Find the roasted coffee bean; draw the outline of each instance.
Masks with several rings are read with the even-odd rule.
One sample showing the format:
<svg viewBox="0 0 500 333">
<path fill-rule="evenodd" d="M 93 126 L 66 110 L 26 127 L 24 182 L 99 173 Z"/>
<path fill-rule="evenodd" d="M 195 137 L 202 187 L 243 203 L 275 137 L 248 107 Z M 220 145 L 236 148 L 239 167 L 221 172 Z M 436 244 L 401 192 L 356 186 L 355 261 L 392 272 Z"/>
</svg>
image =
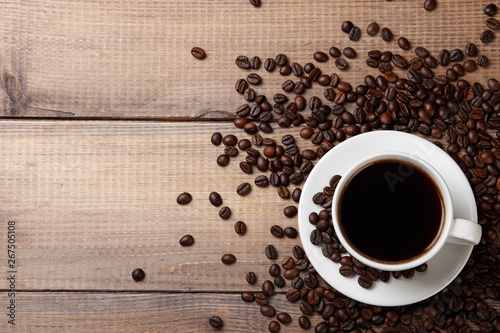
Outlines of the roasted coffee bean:
<svg viewBox="0 0 500 333">
<path fill-rule="evenodd" d="M 423 6 L 426 11 L 431 11 L 435 9 L 437 4 L 437 0 L 425 0 Z"/>
<path fill-rule="evenodd" d="M 222 263 L 226 265 L 230 265 L 236 262 L 236 257 L 232 254 L 224 254 L 221 258 Z"/>
<path fill-rule="evenodd" d="M 269 332 L 272 333 L 276 333 L 280 331 L 281 327 L 280 323 L 278 321 L 274 320 L 273 320 L 269 323 L 268 328 Z"/>
<path fill-rule="evenodd" d="M 276 65 L 281 66 L 283 66 L 288 63 L 288 57 L 284 54 L 279 54 L 275 57 L 275 61 Z"/>
<path fill-rule="evenodd" d="M 191 52 L 192 56 L 198 59 L 204 59 L 206 57 L 206 53 L 202 48 L 198 47 L 193 47 L 191 50 Z"/>
<path fill-rule="evenodd" d="M 261 306 L 260 309 L 261 314 L 267 317 L 272 317 L 274 316 L 276 312 L 274 307 L 270 305 L 266 304 Z"/>
<path fill-rule="evenodd" d="M 348 63 L 345 59 L 341 58 L 337 58 L 335 61 L 335 64 L 338 69 L 342 70 L 346 70 L 348 67 Z"/>
<path fill-rule="evenodd" d="M 500 29 L 500 23 L 497 19 L 493 18 L 488 18 L 486 21 L 486 25 L 489 29 L 494 30 L 496 30 Z"/>
<path fill-rule="evenodd" d="M 299 307 L 301 311 L 304 315 L 310 315 L 312 314 L 314 310 L 313 306 L 309 303 L 305 301 L 302 301 L 299 306 Z"/>
<path fill-rule="evenodd" d="M 211 142 L 212 144 L 217 146 L 221 144 L 222 142 L 222 137 L 221 133 L 217 132 L 216 132 L 212 134 L 211 138 Z"/>
<path fill-rule="evenodd" d="M 281 276 L 276 276 L 274 280 L 274 282 L 275 286 L 279 288 L 283 288 L 286 284 L 286 283 L 285 279 Z"/>
<path fill-rule="evenodd" d="M 273 225 L 270 229 L 271 234 L 276 237 L 280 238 L 284 237 L 284 233 L 282 228 L 278 225 Z"/>
<path fill-rule="evenodd" d="M 266 71 L 270 72 L 274 71 L 276 65 L 275 60 L 271 58 L 267 58 L 264 63 L 264 67 Z"/>
<path fill-rule="evenodd" d="M 488 67 L 489 63 L 489 58 L 487 56 L 481 55 L 480 57 L 479 55 L 477 62 L 478 66 L 483 67 Z"/>
<path fill-rule="evenodd" d="M 296 206 L 291 205 L 284 208 L 283 212 L 286 217 L 290 218 L 295 217 L 298 211 Z"/>
<path fill-rule="evenodd" d="M 189 235 L 185 235 L 180 238 L 179 242 L 181 246 L 190 246 L 194 244 L 194 238 L 193 236 L 188 234 Z"/>
<path fill-rule="evenodd" d="M 250 62 L 248 58 L 248 57 L 241 55 L 236 58 L 235 62 L 238 67 L 244 69 L 250 69 L 251 67 Z"/>
<path fill-rule="evenodd" d="M 143 280 L 145 278 L 145 274 L 144 270 L 143 270 L 139 268 L 133 270 L 132 275 L 133 280 L 138 282 Z"/>
<path fill-rule="evenodd" d="M 349 39 L 352 41 L 358 41 L 361 37 L 361 29 L 355 26 L 349 31 Z"/>
<path fill-rule="evenodd" d="M 416 47 L 414 51 L 417 57 L 421 58 L 425 58 L 430 55 L 429 54 L 428 50 L 423 47 Z"/>
<path fill-rule="evenodd" d="M 383 41 L 390 42 L 392 40 L 393 36 L 392 31 L 388 28 L 384 27 L 380 32 L 381 37 Z"/>
<path fill-rule="evenodd" d="M 250 73 L 247 77 L 247 82 L 254 85 L 260 85 L 262 83 L 262 79 L 259 74 L 254 73 Z"/>
<path fill-rule="evenodd" d="M 450 53 L 448 50 L 444 49 L 442 49 L 439 53 L 437 58 L 437 62 L 442 66 L 447 66 L 450 60 Z"/>
<path fill-rule="evenodd" d="M 488 16 L 494 16 L 496 14 L 497 10 L 497 6 L 494 4 L 489 4 L 484 7 L 484 13 Z"/>
<path fill-rule="evenodd" d="M 251 185 L 248 183 L 246 182 L 239 185 L 238 186 L 236 191 L 238 195 L 244 196 L 248 195 L 251 191 Z"/>
<path fill-rule="evenodd" d="M 298 233 L 296 228 L 292 227 L 287 227 L 284 229 L 284 233 L 286 237 L 293 239 L 297 237 Z"/>
<path fill-rule="evenodd" d="M 265 249 L 265 254 L 267 258 L 273 260 L 277 258 L 277 251 L 273 244 L 272 246 L 271 244 L 269 245 L 267 245 Z"/>
<path fill-rule="evenodd" d="M 345 33 L 350 33 L 351 30 L 354 26 L 352 22 L 350 21 L 344 21 L 341 26 L 341 30 Z"/>
<path fill-rule="evenodd" d="M 259 294 L 255 294 L 255 303 L 257 303 L 259 305 L 263 305 L 267 304 L 268 301 L 267 296 L 266 296 L 261 293 L 257 293 Z"/>
<path fill-rule="evenodd" d="M 218 329 L 222 328 L 223 327 L 223 323 L 222 319 L 218 316 L 213 316 L 209 318 L 209 323 L 213 328 Z"/>
<path fill-rule="evenodd" d="M 260 175 L 256 177 L 254 182 L 256 186 L 263 187 L 267 187 L 269 184 L 269 180 L 267 176 L 263 175 Z"/>
<path fill-rule="evenodd" d="M 283 312 L 276 314 L 276 318 L 280 323 L 284 324 L 288 324 L 292 322 L 292 318 L 291 317 L 288 313 L 284 312 Z"/>
<path fill-rule="evenodd" d="M 401 49 L 405 50 L 409 50 L 411 47 L 410 43 L 407 38 L 403 37 L 399 37 L 401 38 L 398 38 L 398 45 Z"/>
<path fill-rule="evenodd" d="M 325 53 L 321 51 L 317 51 L 313 54 L 313 58 L 318 62 L 326 62 L 328 59 L 328 55 Z"/>
<path fill-rule="evenodd" d="M 263 282 L 262 287 L 262 294 L 266 295 L 264 296 L 269 296 L 273 295 L 274 291 L 274 285 L 272 281 L 268 280 L 267 280 Z"/>
<path fill-rule="evenodd" d="M 247 229 L 246 224 L 242 221 L 237 221 L 234 226 L 234 229 L 236 233 L 240 235 L 244 235 L 246 233 Z"/>
<path fill-rule="evenodd" d="M 254 299 L 254 294 L 251 292 L 245 291 L 241 293 L 241 299 L 245 302 L 252 302 Z"/>
<path fill-rule="evenodd" d="M 309 318 L 306 316 L 300 316 L 298 319 L 298 321 L 299 325 L 302 329 L 307 330 L 310 328 L 311 324 Z"/>
<path fill-rule="evenodd" d="M 192 200 L 192 196 L 191 194 L 187 192 L 182 192 L 184 193 L 179 194 L 176 200 L 179 205 L 185 205 L 189 204 Z"/>
<path fill-rule="evenodd" d="M 483 43 L 488 43 L 492 42 L 494 38 L 494 34 L 493 31 L 489 30 L 485 30 L 480 36 L 480 41 Z"/>
<path fill-rule="evenodd" d="M 455 49 L 450 52 L 450 61 L 454 61 L 453 62 L 462 60 L 463 58 L 463 54 L 461 50 L 459 49 Z"/>
<path fill-rule="evenodd" d="M 219 217 L 223 219 L 229 219 L 231 215 L 231 209 L 229 207 L 225 206 L 223 206 L 219 211 Z"/>
<path fill-rule="evenodd" d="M 366 31 L 369 36 L 375 36 L 379 31 L 379 25 L 375 22 L 371 22 L 373 23 L 368 24 Z"/>
<path fill-rule="evenodd" d="M 257 279 L 257 277 L 255 273 L 253 272 L 248 272 L 246 275 L 246 279 L 247 283 L 248 283 L 252 285 L 256 283 Z"/>
<path fill-rule="evenodd" d="M 355 50 L 351 47 L 347 47 L 343 49 L 343 54 L 348 58 L 355 58 L 357 54 Z"/>
</svg>

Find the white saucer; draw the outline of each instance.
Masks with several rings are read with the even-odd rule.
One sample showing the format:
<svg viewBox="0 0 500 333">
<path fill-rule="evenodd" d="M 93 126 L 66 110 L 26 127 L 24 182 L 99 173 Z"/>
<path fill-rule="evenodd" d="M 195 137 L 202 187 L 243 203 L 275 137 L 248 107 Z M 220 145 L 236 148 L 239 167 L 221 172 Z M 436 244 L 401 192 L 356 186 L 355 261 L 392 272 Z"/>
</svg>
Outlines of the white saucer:
<svg viewBox="0 0 500 333">
<path fill-rule="evenodd" d="M 344 277 L 340 275 L 339 270 L 340 265 L 323 256 L 320 246 L 313 245 L 310 241 L 310 233 L 316 228 L 309 223 L 309 214 L 314 211 L 319 212 L 322 208 L 312 202 L 313 195 L 323 190 L 328 184 L 331 177 L 337 174 L 341 175 L 354 163 L 360 159 L 376 153 L 388 151 L 401 151 L 423 158 L 439 172 L 448 184 L 452 197 L 455 217 L 466 219 L 477 222 L 477 210 L 474 195 L 468 181 L 460 168 L 448 154 L 432 143 L 415 135 L 394 131 L 373 131 L 353 137 L 341 143 L 328 152 L 316 165 L 309 175 L 303 188 L 299 205 L 298 225 L 303 247 L 311 263 L 326 282 L 339 292 L 358 301 L 368 304 L 383 306 L 399 306 L 414 303 L 425 299 L 435 294 L 452 282 L 466 264 L 474 246 L 461 245 L 446 243 L 440 252 L 428 262 L 428 268 L 426 272 L 415 274 L 413 278 L 407 279 L 403 277 L 395 280 L 392 276 L 388 284 L 377 280 L 370 289 L 364 289 L 357 283 L 357 277 Z"/>
</svg>

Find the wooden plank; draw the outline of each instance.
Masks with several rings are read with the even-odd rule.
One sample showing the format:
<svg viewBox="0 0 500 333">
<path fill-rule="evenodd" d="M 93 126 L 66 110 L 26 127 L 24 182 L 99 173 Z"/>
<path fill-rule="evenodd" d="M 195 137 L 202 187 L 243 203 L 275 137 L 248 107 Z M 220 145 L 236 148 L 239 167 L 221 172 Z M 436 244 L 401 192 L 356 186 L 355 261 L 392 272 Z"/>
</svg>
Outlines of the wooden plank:
<svg viewBox="0 0 500 333">
<path fill-rule="evenodd" d="M 66 292 L 19 292 L 16 297 L 17 302 L 15 328 L 4 321 L 0 322 L 0 332 L 7 332 L 123 332 L 211 332 L 216 331 L 207 323 L 210 316 L 219 315 L 224 323 L 222 332 L 266 332 L 270 321 L 275 319 L 262 316 L 256 303 L 244 303 L 238 294 L 218 293 L 134 293 L 122 292 L 118 293 Z M 302 314 L 297 303 L 289 303 L 282 294 L 276 294 L 270 298 L 270 303 L 278 312 L 287 312 L 292 316 L 292 323 L 281 326 L 281 332 L 305 332 L 298 326 L 298 319 Z M 313 327 L 323 320 L 319 315 L 314 315 L 309 317 Z M 378 333 L 385 326 L 374 327 Z"/>
<path fill-rule="evenodd" d="M 467 42 L 476 42 L 481 53 L 491 57 L 489 70 L 480 70 L 467 76 L 472 81 L 485 82 L 486 78 L 500 74 L 500 50 L 498 41 L 486 45 L 479 43 L 479 35 L 485 28 L 485 16 L 481 11 L 489 1 L 466 1 L 440 0 L 438 8 L 432 12 L 423 11 L 422 1 L 335 1 L 323 0 L 305 1 L 265 0 L 260 8 L 252 7 L 247 0 L 129 1 L 110 0 L 106 1 L 83 0 L 79 1 L 24 1 L 8 0 L 2 2 L 3 17 L 0 23 L 0 56 L 1 62 L 0 107 L 2 116 L 50 117 L 173 118 L 196 117 L 225 118 L 243 101 L 234 91 L 234 82 L 248 73 L 235 67 L 234 60 L 238 55 L 259 56 L 263 59 L 285 52 L 293 62 L 304 64 L 312 60 L 312 53 L 318 50 L 327 51 L 333 45 L 340 47 L 353 46 L 358 52 L 358 58 L 350 61 L 351 71 L 341 72 L 341 78 L 353 84 L 361 83 L 366 73 L 379 74 L 365 66 L 366 52 L 371 49 L 391 50 L 410 58 L 414 53 L 398 49 L 395 39 L 405 35 L 415 46 L 426 46 L 434 56 L 443 48 L 462 50 Z M 258 92 L 269 97 L 278 92 L 284 79 L 277 72 L 270 74 L 261 69 L 265 84 Z M 396 38 L 390 43 L 383 42 L 379 37 L 369 37 L 364 31 L 368 23 L 374 21 L 392 30 Z M 339 29 L 343 20 L 351 20 L 363 30 L 363 38 L 357 42 L 351 42 Z M 201 62 L 189 55 L 192 46 L 201 46 L 209 56 Z M 338 72 L 332 60 L 320 66 L 325 73 Z M 308 96 L 322 93 L 319 89 L 308 92 Z M 436 74 L 444 73 L 444 68 L 437 68 Z"/>
<path fill-rule="evenodd" d="M 224 332 L 266 332 L 271 319 L 261 315 L 257 303 L 248 304 L 243 302 L 239 295 L 222 293 L 214 294 L 189 294 L 127 293 L 42 293 L 18 293 L 16 297 L 18 304 L 16 311 L 16 327 L 11 326 L 4 319 L 0 324 L 0 332 L 105 332 L 209 332 L 216 331 L 209 325 L 208 320 L 211 316 L 218 315 L 224 320 Z M 298 325 L 299 310 L 297 304 L 293 304 L 285 300 L 283 295 L 278 295 L 272 298 L 272 305 L 280 312 L 286 311 L 292 316 L 293 322 L 282 328 L 289 332 L 301 330 Z M 320 321 L 320 317 L 312 320 L 313 324 Z"/>
<path fill-rule="evenodd" d="M 278 198 L 275 188 L 260 189 L 255 186 L 248 197 L 239 197 L 236 193 L 236 186 L 245 181 L 253 182 L 255 175 L 245 175 L 240 170 L 235 158 L 227 168 L 219 167 L 215 161 L 224 148 L 211 145 L 210 139 L 212 132 L 235 133 L 233 125 L 226 122 L 218 123 L 171 122 L 33 121 L 5 121 L 0 121 L 1 158 L 4 167 L 0 174 L 1 234 L 6 235 L 8 221 L 16 221 L 17 247 L 17 288 L 21 290 L 41 289 L 104 290 L 240 290 L 250 269 L 262 276 L 268 276 L 269 261 L 264 254 L 265 245 L 275 243 L 281 253 L 291 253 L 292 246 L 300 243 L 299 239 L 275 239 L 269 232 L 271 225 L 296 226 L 296 219 L 287 219 L 281 211 L 293 202 Z M 209 203 L 208 194 L 217 190 L 234 213 L 229 220 L 220 220 L 217 209 Z M 176 204 L 176 196 L 184 191 L 192 193 L 193 200 L 187 207 Z M 143 268 L 147 275 L 144 283 L 134 283 L 130 273 L 137 267 Z M 188 233 L 194 235 L 196 242 L 192 247 L 184 248 L 179 245 L 179 238 Z M 234 224 L 239 219 L 248 224 L 248 233 L 241 237 L 234 232 Z M 220 261 L 221 255 L 233 252 L 239 260 L 227 268 Z M 8 280 L 0 279 L 0 289 L 8 289 Z M 6 251 L 1 252 L 2 263 L 7 262 Z"/>
</svg>

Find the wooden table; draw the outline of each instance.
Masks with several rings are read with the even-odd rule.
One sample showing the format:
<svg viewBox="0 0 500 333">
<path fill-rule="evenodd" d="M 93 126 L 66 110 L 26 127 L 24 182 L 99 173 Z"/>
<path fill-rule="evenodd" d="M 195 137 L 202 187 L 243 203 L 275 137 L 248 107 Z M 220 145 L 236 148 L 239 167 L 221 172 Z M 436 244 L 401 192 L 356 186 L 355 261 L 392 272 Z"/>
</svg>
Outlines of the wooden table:
<svg viewBox="0 0 500 333">
<path fill-rule="evenodd" d="M 364 33 L 368 23 L 374 21 L 411 41 L 413 47 L 424 46 L 435 56 L 442 48 L 463 48 L 467 42 L 475 42 L 481 54 L 489 55 L 490 66 L 467 75 L 469 80 L 485 83 L 487 78 L 500 76 L 500 43 L 480 44 L 479 35 L 485 29 L 483 7 L 491 1 L 464 1 L 440 0 L 436 11 L 424 12 L 421 0 L 387 2 L 382 0 L 340 1 L 321 0 L 307 1 L 264 0 L 258 9 L 245 0 L 121 1 L 8 1 L 1 2 L 0 37 L 0 108 L 0 158 L 4 170 L 0 173 L 1 267 L 0 332 L 142 331 L 177 332 L 212 331 L 207 319 L 214 314 L 223 317 L 225 331 L 245 332 L 266 331 L 270 319 L 262 316 L 256 304 L 242 303 L 240 293 L 245 290 L 259 291 L 259 284 L 250 287 L 244 279 L 247 271 L 255 271 L 261 282 L 268 278 L 269 261 L 264 254 L 265 245 L 274 243 L 282 257 L 301 240 L 273 237 L 269 231 L 270 225 L 297 226 L 297 219 L 283 217 L 282 209 L 293 202 L 278 197 L 274 188 L 255 188 L 247 198 L 236 195 L 236 186 L 255 177 L 241 173 L 237 157 L 224 169 L 214 162 L 223 149 L 210 144 L 211 133 L 235 134 L 240 138 L 251 137 L 233 126 L 234 110 L 245 101 L 234 90 L 235 81 L 249 74 L 233 65 L 237 55 L 258 56 L 263 60 L 284 52 L 292 62 L 307 63 L 315 51 L 327 51 L 332 46 L 356 48 L 359 57 L 349 61 L 351 70 L 340 73 L 341 79 L 359 85 L 367 73 L 377 74 L 365 65 L 366 53 L 372 49 L 396 51 L 410 58 L 413 52 L 399 50 L 395 41 L 388 43 Z M 299 307 L 286 301 L 282 291 L 271 300 L 277 309 L 289 312 L 295 320 L 281 331 L 298 331 Z M 257 91 L 270 97 L 281 90 L 282 76 L 259 69 L 265 83 Z M 208 199 L 209 192 L 217 190 L 234 213 L 229 220 L 221 220 Z M 353 42 L 339 29 L 343 20 L 350 20 L 364 32 L 360 41 Z M 15 267 L 7 267 L 9 221 L 15 221 Z M 192 193 L 193 200 L 187 207 L 176 204 L 176 195 L 185 191 Z M 232 227 L 237 219 L 247 222 L 248 234 L 239 237 Z M 297 136 L 300 128 L 278 129 L 275 123 L 272 138 L 279 139 L 287 132 Z M 206 50 L 208 58 L 198 61 L 189 52 L 196 45 Z M 15 299 L 15 327 L 7 323 L 7 307 Z M 238 262 L 228 267 L 219 260 L 225 253 L 234 253 Z M 196 243 L 190 247 L 180 247 L 179 238 L 192 233 Z M 131 272 L 138 267 L 147 272 L 142 282 L 132 281 Z M 7 271 L 15 271 L 15 297 L 7 296 L 11 286 Z M 337 71 L 332 60 L 320 66 L 326 71 Z M 307 140 L 299 141 L 299 148 L 313 147 Z M 498 301 L 491 304 L 500 311 Z M 306 93 L 308 98 L 319 90 Z"/>
</svg>

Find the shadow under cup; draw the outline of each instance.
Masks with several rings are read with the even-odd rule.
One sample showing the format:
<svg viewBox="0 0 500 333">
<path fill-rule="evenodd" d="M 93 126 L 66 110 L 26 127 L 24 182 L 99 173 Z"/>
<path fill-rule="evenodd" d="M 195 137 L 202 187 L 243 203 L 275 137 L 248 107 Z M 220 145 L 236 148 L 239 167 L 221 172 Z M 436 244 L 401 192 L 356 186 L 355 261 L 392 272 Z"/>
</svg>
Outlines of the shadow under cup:
<svg viewBox="0 0 500 333">
<path fill-rule="evenodd" d="M 400 270 L 405 265 L 404 269 L 418 266 L 429 251 L 435 247 L 442 233 L 446 219 L 446 210 L 452 207 L 446 207 L 441 188 L 427 171 L 407 158 L 383 157 L 367 161 L 350 172 L 339 184 L 337 201 L 333 200 L 338 205 L 334 209 L 336 220 L 334 224 L 340 233 L 339 238 L 350 254 L 372 267 L 390 270 Z"/>
</svg>

